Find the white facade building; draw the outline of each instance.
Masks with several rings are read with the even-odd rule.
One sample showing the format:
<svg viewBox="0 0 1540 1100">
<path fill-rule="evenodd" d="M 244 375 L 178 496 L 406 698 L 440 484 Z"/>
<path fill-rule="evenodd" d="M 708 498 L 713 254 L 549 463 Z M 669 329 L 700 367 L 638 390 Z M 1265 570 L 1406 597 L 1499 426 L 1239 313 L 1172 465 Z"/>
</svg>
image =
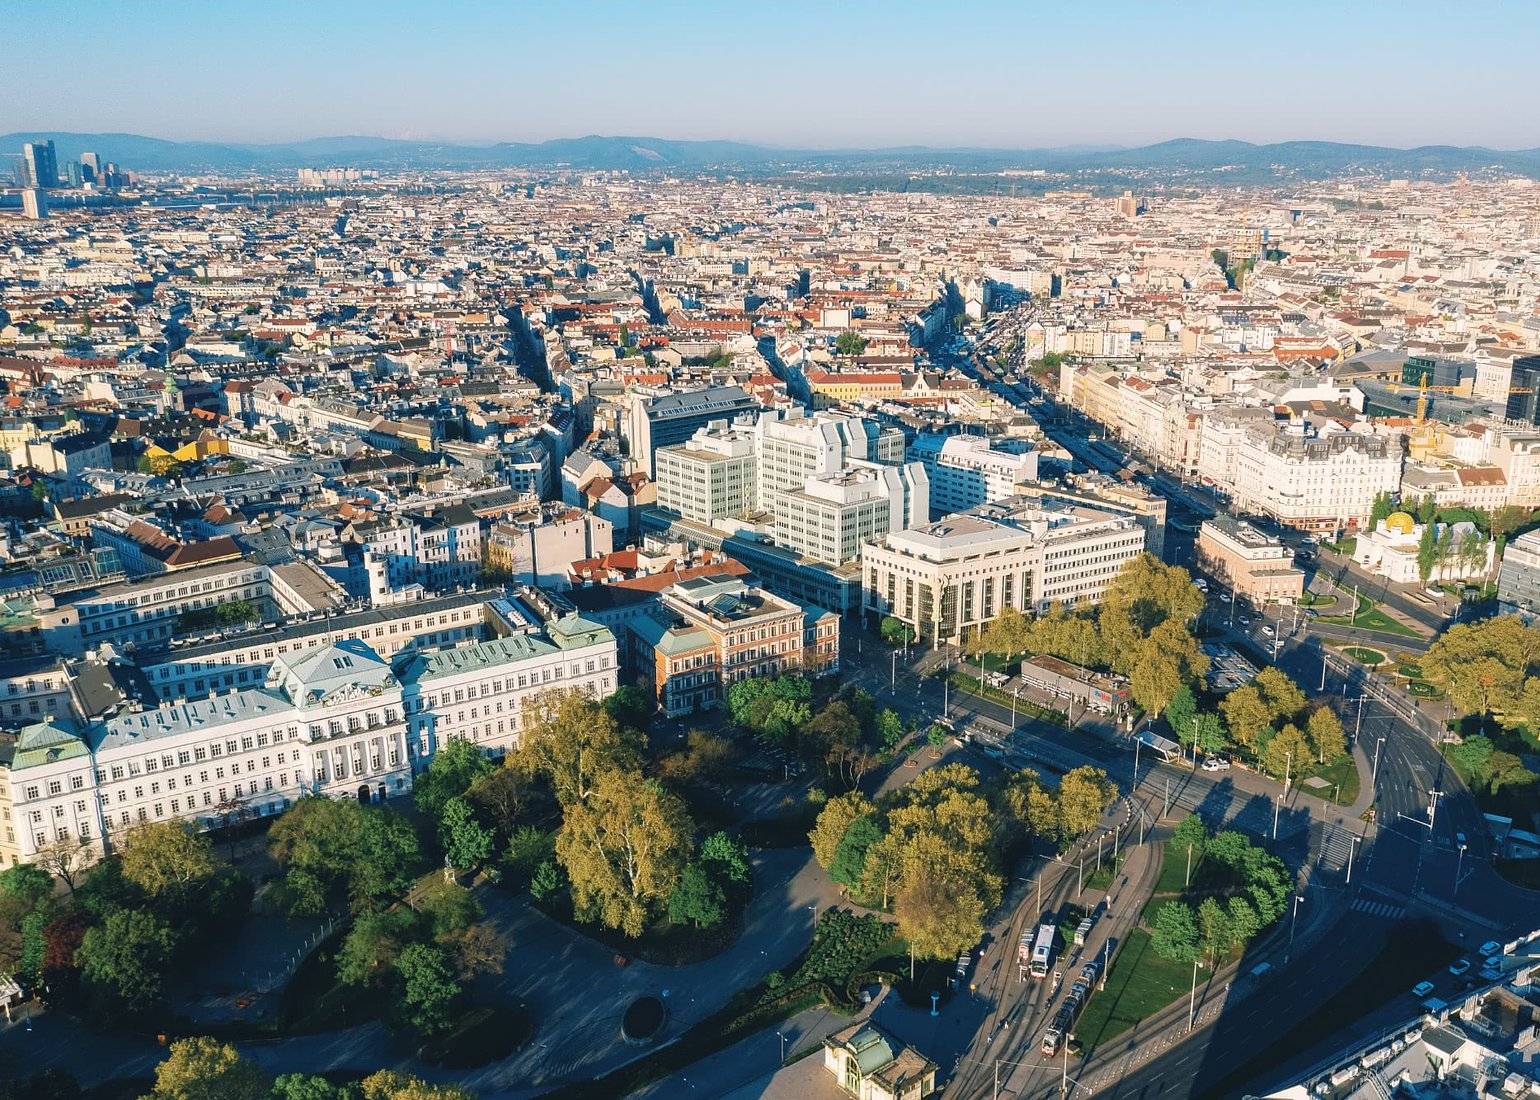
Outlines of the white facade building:
<svg viewBox="0 0 1540 1100">
<path fill-rule="evenodd" d="M 908 448 L 909 458 L 923 463 L 929 480 L 931 513 L 937 517 L 1010 497 L 1019 483 L 1036 481 L 1038 476 L 1038 455 L 1026 442 L 1014 440 L 990 440 L 974 437 L 922 435 Z"/>
<path fill-rule="evenodd" d="M 1014 498 L 946 517 L 921 528 L 890 534 L 866 546 L 862 554 L 864 611 L 873 616 L 894 615 L 933 644 L 961 641 L 965 633 L 992 620 L 1006 605 L 1027 613 L 1041 612 L 1054 602 L 1097 601 L 1125 563 L 1145 551 L 1145 529 L 1133 516 L 1045 498 Z"/>
</svg>

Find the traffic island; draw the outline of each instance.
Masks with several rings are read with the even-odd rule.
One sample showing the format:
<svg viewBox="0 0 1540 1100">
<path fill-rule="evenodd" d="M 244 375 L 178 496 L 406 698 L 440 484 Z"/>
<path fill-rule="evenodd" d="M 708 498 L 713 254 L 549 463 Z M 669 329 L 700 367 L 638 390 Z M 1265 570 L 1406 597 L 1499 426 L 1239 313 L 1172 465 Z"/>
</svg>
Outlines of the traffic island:
<svg viewBox="0 0 1540 1100">
<path fill-rule="evenodd" d="M 630 1046 L 647 1046 L 654 1042 L 663 1029 L 667 1019 L 667 1010 L 660 998 L 648 995 L 633 1001 L 623 1015 L 620 1032 L 622 1040 Z"/>
</svg>

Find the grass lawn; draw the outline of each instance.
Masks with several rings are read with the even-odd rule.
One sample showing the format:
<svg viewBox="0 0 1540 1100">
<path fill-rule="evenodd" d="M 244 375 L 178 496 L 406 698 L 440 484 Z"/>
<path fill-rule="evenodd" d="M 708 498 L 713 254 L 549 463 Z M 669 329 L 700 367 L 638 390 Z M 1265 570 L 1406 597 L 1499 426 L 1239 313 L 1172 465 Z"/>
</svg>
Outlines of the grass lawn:
<svg viewBox="0 0 1540 1100">
<path fill-rule="evenodd" d="M 1118 874 L 1124 858 L 1124 853 L 1120 851 L 1115 861 L 1112 857 L 1109 844 L 1109 849 L 1105 854 L 1103 861 L 1089 875 L 1086 881 L 1086 888 L 1093 890 L 1106 890 Z"/>
<path fill-rule="evenodd" d="M 1376 608 L 1365 610 L 1354 616 L 1353 625 L 1359 628 L 1406 637 L 1416 638 L 1423 636 Z"/>
<path fill-rule="evenodd" d="M 1318 545 L 1323 549 L 1347 556 L 1352 555 L 1356 550 L 1356 537 L 1347 537 L 1336 543 L 1323 541 Z"/>
<path fill-rule="evenodd" d="M 1351 805 L 1358 795 L 1360 786 L 1358 770 L 1352 754 L 1345 754 L 1336 760 L 1324 765 L 1314 764 L 1300 774 L 1297 781 L 1302 792 L 1327 800 L 1331 800 L 1334 787 L 1339 791 L 1335 805 Z M 1308 785 L 1302 781 L 1316 776 L 1326 781 L 1329 786 L 1319 787 Z"/>
<path fill-rule="evenodd" d="M 1306 590 L 1297 602 L 1300 606 L 1308 608 L 1321 608 L 1335 606 L 1339 601 L 1339 597 L 1334 594 L 1321 594 Z"/>
<path fill-rule="evenodd" d="M 1365 647 L 1348 646 L 1341 649 L 1344 654 L 1366 665 L 1375 666 L 1382 664 L 1386 661 L 1386 656 L 1383 652 Z"/>
<path fill-rule="evenodd" d="M 321 1033 L 374 1020 L 379 1017 L 385 1006 L 384 999 L 377 991 L 341 984 L 336 975 L 335 957 L 346 935 L 346 930 L 339 930 L 302 961 L 283 993 L 279 1014 L 279 1030 L 288 1036 Z"/>
<path fill-rule="evenodd" d="M 1189 994 L 1192 978 L 1192 965 L 1164 959 L 1153 951 L 1151 935 L 1142 929 L 1135 929 L 1128 936 L 1112 962 L 1105 988 L 1092 994 L 1075 1029 L 1076 1037 L 1087 1051 L 1121 1034 L 1174 1001 Z M 1200 965 L 1197 978 L 1200 983 L 1208 977 L 1208 971 Z"/>
<path fill-rule="evenodd" d="M 1179 845 L 1173 840 L 1167 840 L 1163 854 L 1162 869 L 1153 893 L 1153 898 L 1169 898 L 1181 895 L 1189 889 L 1188 874 L 1189 853 L 1187 847 Z M 1234 885 L 1233 872 L 1221 863 L 1208 861 L 1200 852 L 1194 851 L 1191 856 L 1191 889 L 1202 890 L 1216 889 L 1222 890 Z"/>
</svg>

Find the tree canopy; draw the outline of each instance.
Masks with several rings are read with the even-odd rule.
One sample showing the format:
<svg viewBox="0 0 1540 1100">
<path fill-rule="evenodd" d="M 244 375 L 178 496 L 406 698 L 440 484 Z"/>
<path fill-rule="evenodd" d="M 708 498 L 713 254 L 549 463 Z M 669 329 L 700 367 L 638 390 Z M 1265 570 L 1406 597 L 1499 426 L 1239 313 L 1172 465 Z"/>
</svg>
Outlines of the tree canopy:
<svg viewBox="0 0 1540 1100">
<path fill-rule="evenodd" d="M 601 703 L 576 690 L 545 692 L 526 703 L 524 745 L 514 761 L 546 777 L 563 807 L 589 799 L 600 777 L 610 770 L 640 770 L 644 737 L 637 730 L 621 726 Z"/>
</svg>

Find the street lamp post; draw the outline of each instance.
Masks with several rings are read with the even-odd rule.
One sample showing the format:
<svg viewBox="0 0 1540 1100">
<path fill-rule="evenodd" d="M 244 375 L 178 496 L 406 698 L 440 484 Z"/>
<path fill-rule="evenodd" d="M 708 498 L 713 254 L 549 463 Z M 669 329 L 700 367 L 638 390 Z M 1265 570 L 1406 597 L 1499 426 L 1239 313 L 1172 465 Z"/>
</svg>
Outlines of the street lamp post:
<svg viewBox="0 0 1540 1100">
<path fill-rule="evenodd" d="M 1468 846 L 1464 842 L 1457 845 L 1458 851 L 1457 865 L 1452 896 L 1452 900 L 1457 895 L 1461 880 L 1460 873 L 1463 866 L 1463 858 Z"/>
<path fill-rule="evenodd" d="M 1354 836 L 1350 838 L 1350 855 L 1347 865 L 1346 884 L 1350 884 L 1356 853 L 1356 847 L 1362 837 Z"/>
<path fill-rule="evenodd" d="M 1353 740 L 1353 744 L 1356 746 L 1361 730 L 1363 715 L 1363 707 L 1368 695 L 1360 695 L 1358 702 L 1358 708 Z"/>
<path fill-rule="evenodd" d="M 1380 757 L 1380 752 L 1386 740 L 1386 736 L 1380 736 L 1377 740 L 1376 747 L 1371 775 L 1371 787 L 1377 780 L 1377 770 Z"/>
<path fill-rule="evenodd" d="M 1291 956 L 1297 922 L 1297 916 L 1299 903 L 1305 899 L 1296 892 L 1294 895 L 1293 901 L 1288 950 L 1288 955 Z"/>
<path fill-rule="evenodd" d="M 1139 757 L 1141 742 L 1140 738 L 1136 735 L 1135 740 L 1135 756 L 1133 778 L 1133 787 L 1136 789 L 1138 785 L 1139 767 Z"/>
<path fill-rule="evenodd" d="M 783 1032 L 777 1031 L 777 1034 L 781 1044 L 781 1062 L 784 1064 L 786 1057 L 786 1037 Z"/>
<path fill-rule="evenodd" d="M 890 691 L 896 690 L 896 662 L 898 658 L 898 651 L 895 649 L 891 655 L 890 670 Z"/>
<path fill-rule="evenodd" d="M 1196 979 L 1198 967 L 1198 961 L 1196 957 L 1193 962 L 1192 984 L 1190 994 L 1189 1020 L 1187 1030 L 1190 1032 L 1193 1028 L 1195 1021 L 1195 1001 Z"/>
</svg>

